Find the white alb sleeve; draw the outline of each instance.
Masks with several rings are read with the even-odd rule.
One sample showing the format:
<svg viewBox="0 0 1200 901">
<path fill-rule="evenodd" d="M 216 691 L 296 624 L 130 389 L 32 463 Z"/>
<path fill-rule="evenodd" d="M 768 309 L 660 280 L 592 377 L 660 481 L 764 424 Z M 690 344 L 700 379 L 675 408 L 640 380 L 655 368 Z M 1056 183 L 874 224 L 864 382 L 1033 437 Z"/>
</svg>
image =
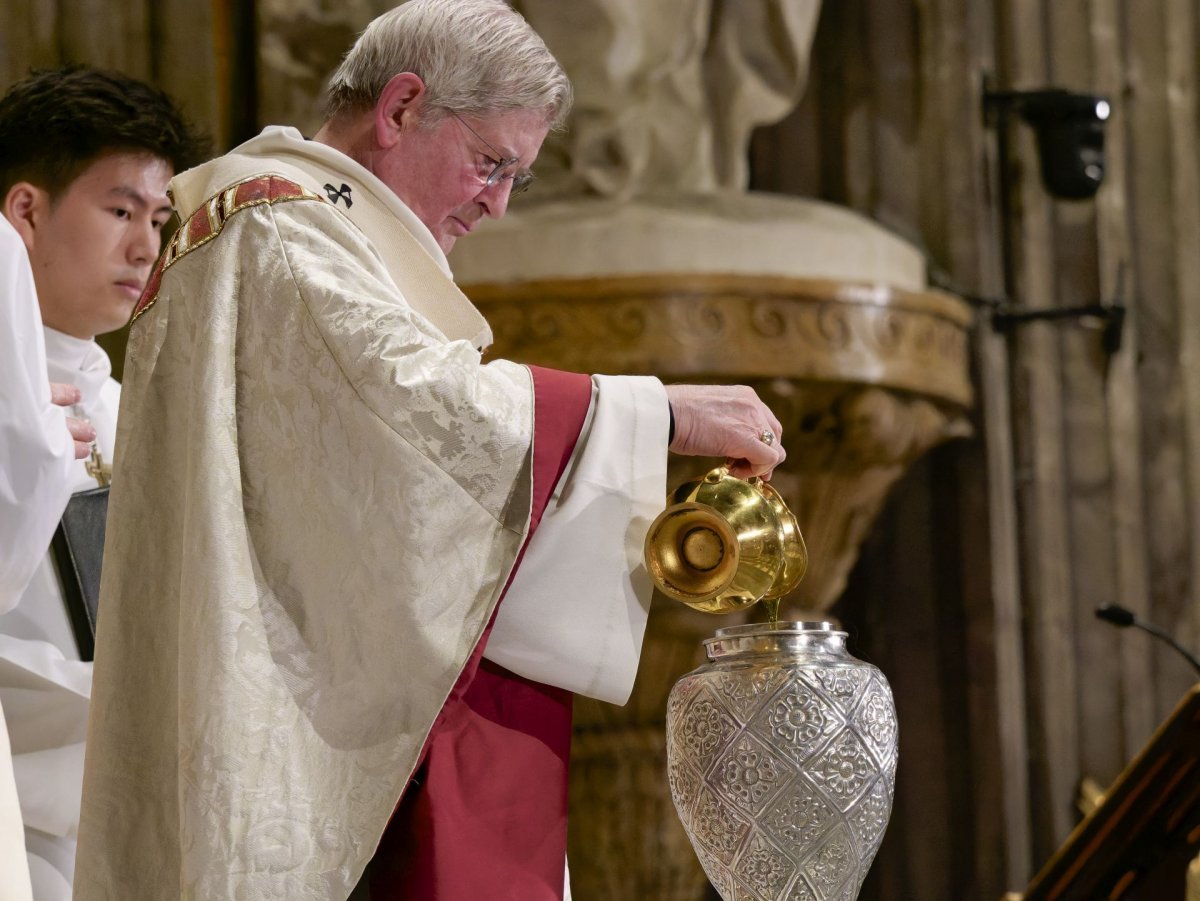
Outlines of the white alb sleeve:
<svg viewBox="0 0 1200 901">
<path fill-rule="evenodd" d="M 0 215 L 0 614 L 15 605 L 46 552 L 71 493 L 75 446 L 67 428 L 63 408 L 51 404 L 42 326 L 32 275 L 24 245 L 10 223 Z"/>
<path fill-rule="evenodd" d="M 627 701 L 635 678 L 653 588 L 643 562 L 643 541 L 650 524 L 665 504 L 669 408 L 664 386 L 654 377 L 593 376 L 593 406 L 572 458 L 543 515 L 498 612 L 484 656 L 521 676 L 619 705 Z"/>
</svg>

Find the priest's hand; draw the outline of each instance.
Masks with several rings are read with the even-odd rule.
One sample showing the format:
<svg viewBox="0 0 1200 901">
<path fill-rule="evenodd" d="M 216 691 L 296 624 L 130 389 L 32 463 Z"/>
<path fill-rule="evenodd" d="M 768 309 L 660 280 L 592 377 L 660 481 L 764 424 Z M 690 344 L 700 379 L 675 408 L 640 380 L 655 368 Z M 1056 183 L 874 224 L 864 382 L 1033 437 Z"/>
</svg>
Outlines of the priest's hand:
<svg viewBox="0 0 1200 901">
<path fill-rule="evenodd" d="M 732 474 L 741 478 L 760 476 L 769 479 L 773 471 L 787 456 L 781 442 L 782 429 L 778 420 L 752 389 L 745 386 L 667 385 L 666 389 L 674 420 L 674 436 L 669 448 L 671 452 L 686 455 L 726 457 Z"/>
<path fill-rule="evenodd" d="M 74 442 L 76 459 L 83 459 L 89 457 L 91 443 L 96 439 L 96 433 L 94 428 L 89 422 L 68 416 L 66 420 L 67 426 Z M 54 404 L 66 407 L 72 406 L 81 400 L 81 392 L 74 386 L 62 383 L 50 383 L 51 399 Z"/>
</svg>

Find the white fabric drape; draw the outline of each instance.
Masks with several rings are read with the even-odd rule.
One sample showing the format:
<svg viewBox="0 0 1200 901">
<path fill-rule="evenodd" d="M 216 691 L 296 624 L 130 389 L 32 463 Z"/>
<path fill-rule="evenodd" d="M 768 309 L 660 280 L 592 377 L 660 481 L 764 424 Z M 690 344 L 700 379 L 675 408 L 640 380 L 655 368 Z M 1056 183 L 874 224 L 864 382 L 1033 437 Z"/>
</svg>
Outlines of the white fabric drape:
<svg viewBox="0 0 1200 901">
<path fill-rule="evenodd" d="M 36 555 L 37 566 L 14 606 L 0 617 L 0 701 L 5 708 L 13 754 L 13 768 L 24 826 L 34 901 L 65 901 L 70 898 L 78 825 L 92 664 L 80 661 L 47 536 Z M 70 414 L 91 421 L 97 432 L 96 442 L 106 461 L 113 461 L 120 388 L 111 378 L 110 360 L 97 344 L 47 328 L 43 330 L 47 379 L 79 387 L 83 397 Z M 56 524 L 71 493 L 97 487 L 82 461 L 73 461 L 67 473 L 30 503 Z"/>
<path fill-rule="evenodd" d="M 63 508 L 69 494 L 67 479 L 74 465 L 74 447 L 66 427 L 64 409 L 51 404 L 41 320 L 32 277 L 24 245 L 10 223 L 0 215 L 0 310 L 3 314 L 0 330 L 0 613 L 15 606 L 50 541 L 59 518 L 54 511 Z"/>
<path fill-rule="evenodd" d="M 35 589 L 50 541 L 70 493 L 75 466 L 74 445 L 66 427 L 64 410 L 51 404 L 41 318 L 28 257 L 15 229 L 0 215 L 0 613 L 12 613 Z M 45 856 L 34 851 L 42 836 L 23 836 L 22 802 L 38 793 L 28 784 L 18 791 L 12 756 L 14 750 L 19 758 L 29 745 L 26 718 L 39 687 L 32 686 L 13 697 L 0 689 L 0 900 L 27 901 L 31 895 L 30 863 L 36 872 L 37 901 L 70 897 L 70 886 Z M 25 650 L 0 627 L 0 685 L 25 680 L 18 660 Z M 78 819 L 78 792 L 76 788 L 72 819 Z M 54 732 L 53 715 L 40 723 Z M 49 644 L 39 650 L 51 655 L 59 653 Z M 33 855 L 26 864 L 26 846 Z M 71 848 L 67 848 L 63 857 L 71 858 Z"/>
<path fill-rule="evenodd" d="M 547 508 L 497 616 L 484 656 L 527 678 L 614 703 L 624 703 L 633 688 L 652 590 L 642 562 L 642 543 L 650 522 L 662 510 L 666 478 L 666 439 L 669 428 L 668 402 L 660 380 L 650 377 L 594 376 L 593 406 L 583 434 L 558 490 Z M 451 266 L 430 232 L 397 196 L 369 172 L 332 147 L 304 139 L 296 128 L 269 125 L 259 136 L 205 167 L 222 172 L 215 181 L 233 180 L 246 172 L 246 158 L 270 160 L 269 170 L 307 183 L 316 192 L 332 178 L 354 198 L 353 206 L 333 205 L 370 237 L 402 225 L 447 278 Z M 477 346 L 491 342 L 491 329 L 460 293 L 407 293 L 406 302 L 432 320 L 448 338 L 464 338 Z M 177 204 L 188 210 L 206 199 L 188 191 L 196 180 L 180 178 L 174 184 Z M 393 273 L 402 284 L 407 273 Z"/>
<path fill-rule="evenodd" d="M 0 708 L 0 898 L 13 901 L 30 901 L 32 895 L 23 833 L 14 778 L 9 761 L 10 753 L 6 724 L 2 708 Z"/>
</svg>

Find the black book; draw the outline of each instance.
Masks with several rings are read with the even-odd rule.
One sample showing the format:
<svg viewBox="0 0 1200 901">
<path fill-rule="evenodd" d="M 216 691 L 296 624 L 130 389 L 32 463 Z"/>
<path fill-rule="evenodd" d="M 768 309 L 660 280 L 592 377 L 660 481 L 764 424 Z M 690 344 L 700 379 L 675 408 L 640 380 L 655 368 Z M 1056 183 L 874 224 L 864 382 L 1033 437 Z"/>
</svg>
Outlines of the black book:
<svg viewBox="0 0 1200 901">
<path fill-rule="evenodd" d="M 94 643 L 109 494 L 109 486 L 77 492 L 70 499 L 52 542 L 52 549 L 62 585 L 65 603 L 82 661 L 92 661 L 94 657 Z"/>
</svg>

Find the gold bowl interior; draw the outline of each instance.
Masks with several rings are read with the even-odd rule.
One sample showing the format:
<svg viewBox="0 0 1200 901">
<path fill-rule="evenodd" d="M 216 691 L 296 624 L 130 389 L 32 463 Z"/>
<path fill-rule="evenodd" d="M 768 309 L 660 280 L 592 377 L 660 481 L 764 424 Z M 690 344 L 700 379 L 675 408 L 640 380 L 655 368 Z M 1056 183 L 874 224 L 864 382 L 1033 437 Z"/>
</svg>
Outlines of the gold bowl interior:
<svg viewBox="0 0 1200 901">
<path fill-rule="evenodd" d="M 652 523 L 645 540 L 645 557 L 650 574 L 657 587 L 669 597 L 690 604 L 721 593 L 730 585 L 737 570 L 739 555 L 738 541 L 727 520 L 709 506 L 699 503 L 687 502 L 674 505 L 663 511 Z"/>
<path fill-rule="evenodd" d="M 773 502 L 754 483 L 731 476 L 721 467 L 708 473 L 697 485 L 688 500 L 709 506 L 724 519 L 735 537 L 739 552 L 736 571 L 732 580 L 719 597 L 712 599 L 711 612 L 724 612 L 749 606 L 761 598 L 773 587 L 782 568 L 783 547 L 778 518 Z"/>
<path fill-rule="evenodd" d="M 723 613 L 746 608 L 763 598 L 778 597 L 795 587 L 807 566 L 807 554 L 795 520 L 780 495 L 757 479 L 746 481 L 733 477 L 721 466 L 699 479 L 679 485 L 667 502 L 671 505 L 653 522 L 645 540 L 645 557 L 651 578 L 664 594 L 704 612 Z"/>
</svg>

